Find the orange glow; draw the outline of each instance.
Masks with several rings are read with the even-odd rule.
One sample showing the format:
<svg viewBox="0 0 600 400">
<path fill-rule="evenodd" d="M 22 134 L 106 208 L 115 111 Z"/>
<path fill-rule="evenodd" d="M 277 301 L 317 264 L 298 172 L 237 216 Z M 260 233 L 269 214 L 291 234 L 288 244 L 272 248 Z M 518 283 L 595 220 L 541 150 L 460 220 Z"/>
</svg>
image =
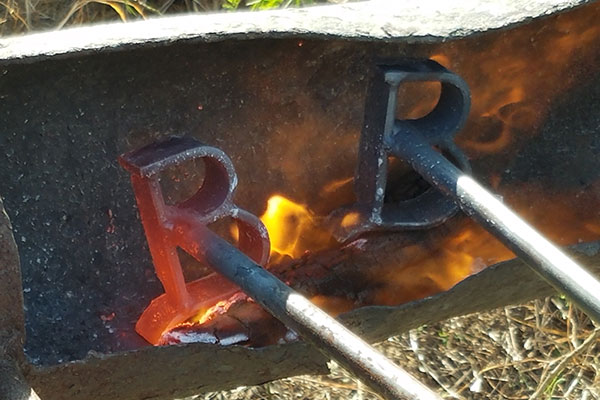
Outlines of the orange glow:
<svg viewBox="0 0 600 400">
<path fill-rule="evenodd" d="M 353 176 L 338 180 L 335 180 L 327 184 L 322 188 L 321 193 L 326 194 L 336 193 L 337 192 L 342 188 L 347 185 L 352 184 L 354 180 Z"/>
<path fill-rule="evenodd" d="M 449 289 L 469 275 L 476 273 L 488 266 L 514 257 L 512 253 L 479 226 L 469 222 L 462 228 L 440 243 L 432 247 L 426 243 L 413 245 L 400 249 L 397 255 L 399 262 L 397 268 L 383 267 L 374 277 L 379 288 L 373 293 L 372 304 L 395 305 L 426 297 Z"/>
<path fill-rule="evenodd" d="M 321 295 L 317 295 L 310 298 L 311 302 L 331 315 L 336 316 L 343 313 L 355 308 L 353 302 L 346 298 L 327 296 Z"/>
<path fill-rule="evenodd" d="M 432 229 L 422 240 L 393 248 L 389 254 L 384 251 L 372 258 L 373 264 L 358 264 L 360 269 L 355 269 L 351 258 L 341 263 L 342 267 L 334 272 L 345 282 L 349 283 L 358 278 L 357 286 L 362 288 L 359 293 L 341 288 L 336 294 L 315 294 L 310 297 L 311 301 L 332 315 L 337 315 L 365 305 L 396 305 L 423 298 L 447 290 L 467 277 L 489 266 L 515 257 L 510 251 L 475 222 L 463 217 L 457 221 L 448 223 L 448 228 L 440 227 Z M 600 182 L 588 193 L 575 193 L 566 190 L 560 193 L 550 193 L 541 185 L 514 185 L 505 189 L 509 194 L 504 198 L 508 204 L 557 244 L 565 245 L 579 242 L 597 240 L 600 233 L 600 222 L 594 209 L 574 206 L 579 201 L 592 202 Z M 299 259 L 308 251 L 331 249 L 334 245 L 319 219 L 308 208 L 275 194 L 269 199 L 267 210 L 261 218 L 271 233 L 275 253 Z M 239 293 L 203 310 L 194 318 L 182 324 L 189 326 L 199 326 L 225 313 L 238 301 L 245 301 L 245 295 Z M 309 263 L 304 273 L 287 284 L 303 284 L 303 279 L 321 279 L 312 275 Z M 357 239 L 355 246 L 358 255 L 362 250 L 362 243 L 368 243 L 369 239 Z M 531 198 L 538 199 L 534 207 L 530 202 Z M 572 221 L 586 221 L 580 224 L 573 224 Z M 372 248 L 368 252 L 380 251 Z"/>
<path fill-rule="evenodd" d="M 236 294 L 231 298 L 224 300 L 219 301 L 214 305 L 206 309 L 199 311 L 197 315 L 191 319 L 194 323 L 201 324 L 205 323 L 211 319 L 216 315 L 225 313 L 242 295 L 240 294 Z"/>
<path fill-rule="evenodd" d="M 229 228 L 229 233 L 232 239 L 237 242 L 239 239 L 239 229 L 236 223 L 232 223 Z"/>
<path fill-rule="evenodd" d="M 318 273 L 335 273 L 335 290 L 313 292 L 308 295 L 314 303 L 335 315 L 366 305 L 397 305 L 432 295 L 450 288 L 467 277 L 489 266 L 514 257 L 512 253 L 480 226 L 464 217 L 458 217 L 441 226 L 422 233 L 386 233 L 389 243 L 374 235 L 373 243 L 368 235 L 342 247 L 333 240 L 324 223 L 329 212 L 353 202 L 351 167 L 355 166 L 357 131 L 342 134 L 329 115 L 320 116 L 319 103 L 299 92 L 294 100 L 307 113 L 300 124 L 286 127 L 286 135 L 275 129 L 276 134 L 266 137 L 268 168 L 282 172 L 283 179 L 266 192 L 298 190 L 294 194 L 310 207 L 277 194 L 271 197 L 261 218 L 270 235 L 272 253 L 296 259 L 298 268 L 304 270 L 285 282 L 294 287 L 308 287 L 321 278 Z M 457 145 L 466 152 L 471 160 L 482 160 L 476 167 L 482 182 L 504 197 L 504 202 L 555 243 L 561 246 L 600 239 L 600 215 L 597 210 L 600 182 L 591 183 L 585 188 L 552 187 L 541 183 L 507 179 L 513 158 L 536 135 L 544 133 L 542 127 L 555 101 L 598 69 L 581 69 L 581 59 L 597 59 L 600 25 L 597 20 L 598 11 L 591 12 L 589 7 L 600 8 L 598 3 L 581 10 L 510 30 L 480 36 L 476 44 L 471 39 L 448 42 L 435 48 L 430 57 L 463 77 L 469 83 L 473 102 L 467 126 L 457 135 Z M 198 317 L 201 323 L 229 308 L 231 300 L 217 304 Z M 421 115 L 424 106 L 419 99 L 404 113 L 408 117 Z M 307 251 L 316 252 L 330 249 L 336 255 L 328 257 L 303 258 Z M 353 225 L 360 216 L 350 212 L 341 221 L 342 226 Z M 323 173 L 316 166 L 338 167 L 338 171 Z M 257 76 L 249 80 L 250 85 L 264 85 L 264 80 Z M 339 134 L 335 141 L 323 141 L 329 131 Z M 270 268 L 274 272 L 280 259 L 275 256 Z M 274 96 L 281 90 L 268 91 Z M 402 243 L 404 236 L 412 239 Z M 338 158 L 332 162 L 332 153 Z"/>
<path fill-rule="evenodd" d="M 360 260 L 355 267 L 351 258 L 338 264 L 343 266 L 334 272 L 344 282 L 350 282 L 354 279 L 359 279 L 358 287 L 363 287 L 358 298 L 356 292 L 340 290 L 338 295 L 314 294 L 310 300 L 334 316 L 364 305 L 396 305 L 419 299 L 447 290 L 467 277 L 491 265 L 513 258 L 514 254 L 475 222 L 462 217 L 442 227 L 433 229 L 420 241 L 402 246 L 391 247 L 389 254 L 383 251 L 374 255 L 371 265 Z M 550 192 L 541 185 L 521 184 L 499 188 L 506 193 L 505 202 L 558 245 L 597 240 L 600 233 L 600 226 L 595 209 L 575 206 L 580 201 L 594 203 L 594 189 L 585 194 L 564 190 L 560 193 Z M 291 209 L 311 223 L 293 225 L 294 229 L 287 227 L 288 234 L 279 236 L 279 245 L 291 256 L 297 258 L 304 253 L 293 247 L 298 235 L 316 238 L 323 233 L 311 211 L 276 195 L 272 217 L 286 219 Z M 366 238 L 349 244 L 360 254 L 370 239 Z M 312 275 L 309 263 L 306 272 L 299 282 L 292 280 L 291 284 L 302 283 L 302 279 L 314 279 L 318 281 L 320 277 Z M 332 247 L 324 242 L 313 241 L 314 248 L 324 249 Z M 530 201 L 531 197 L 537 199 L 534 207 Z M 371 247 L 367 253 L 381 251 Z M 290 242 L 281 241 L 290 237 Z M 583 221 L 574 225 L 573 221 Z M 349 220 L 356 217 L 350 214 Z"/>
<path fill-rule="evenodd" d="M 344 216 L 341 222 L 341 226 L 345 228 L 356 225 L 359 221 L 360 217 L 360 214 L 356 212 L 350 212 Z"/>
<path fill-rule="evenodd" d="M 600 235 L 600 224 L 586 223 L 585 222 L 584 226 L 587 230 L 595 234 Z"/>
<path fill-rule="evenodd" d="M 461 74 L 469 84 L 473 100 L 470 121 L 465 130 L 459 136 L 459 146 L 470 151 L 473 158 L 505 150 L 514 152 L 521 136 L 539 134 L 539 126 L 545 119 L 550 108 L 551 100 L 558 98 L 579 81 L 586 72 L 578 71 L 574 67 L 584 59 L 595 59 L 598 48 L 597 44 L 600 37 L 600 25 L 597 19 L 599 5 L 591 5 L 586 9 L 582 9 L 548 19 L 543 25 L 532 24 L 481 39 L 478 47 L 474 47 L 470 41 L 458 41 L 446 44 L 429 56 L 448 68 Z M 593 74 L 596 69 L 589 69 Z"/>
<path fill-rule="evenodd" d="M 260 218 L 267 228 L 271 243 L 271 249 L 281 254 L 285 254 L 294 257 L 301 255 L 301 252 L 296 251 L 296 245 L 300 238 L 303 226 L 307 226 L 313 225 L 313 220 L 311 215 L 304 207 L 276 194 L 269 199 L 266 211 Z"/>
<path fill-rule="evenodd" d="M 271 243 L 271 251 L 283 255 L 287 255 L 293 258 L 299 257 L 308 250 L 315 251 L 326 248 L 331 240 L 330 234 L 319 225 L 314 216 L 305 206 L 296 203 L 280 195 L 274 195 L 268 201 L 266 211 L 260 218 L 268 230 Z"/>
<path fill-rule="evenodd" d="M 231 302 L 227 300 L 221 300 L 216 304 L 206 310 L 199 312 L 197 316 L 193 318 L 196 323 L 202 324 L 206 322 L 216 313 L 222 313 L 219 311 L 225 311 L 231 306 Z"/>
</svg>

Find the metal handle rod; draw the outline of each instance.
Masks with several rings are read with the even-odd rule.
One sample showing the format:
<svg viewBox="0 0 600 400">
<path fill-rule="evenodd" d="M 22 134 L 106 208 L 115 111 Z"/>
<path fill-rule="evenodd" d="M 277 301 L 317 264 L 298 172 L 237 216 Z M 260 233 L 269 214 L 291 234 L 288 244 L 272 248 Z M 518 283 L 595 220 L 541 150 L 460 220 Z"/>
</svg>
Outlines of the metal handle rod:
<svg viewBox="0 0 600 400">
<path fill-rule="evenodd" d="M 396 156 L 406 161 L 420 174 L 435 187 L 453 198 L 463 211 L 476 220 L 530 266 L 539 275 L 560 292 L 564 293 L 592 319 L 600 324 L 600 282 L 584 268 L 579 265 L 502 203 L 499 199 L 457 168 L 438 152 L 434 150 L 421 135 L 415 132 L 398 132 L 387 140 L 387 144 Z"/>
<path fill-rule="evenodd" d="M 180 220 L 175 223 L 174 231 L 182 248 L 199 260 L 205 262 L 228 279 L 240 286 L 242 290 L 267 309 L 270 313 L 311 343 L 328 356 L 334 359 L 387 399 L 401 399 L 442 400 L 439 396 L 384 356 L 341 324 L 245 255 L 236 248 L 203 226 L 190 224 L 185 221 Z"/>
</svg>

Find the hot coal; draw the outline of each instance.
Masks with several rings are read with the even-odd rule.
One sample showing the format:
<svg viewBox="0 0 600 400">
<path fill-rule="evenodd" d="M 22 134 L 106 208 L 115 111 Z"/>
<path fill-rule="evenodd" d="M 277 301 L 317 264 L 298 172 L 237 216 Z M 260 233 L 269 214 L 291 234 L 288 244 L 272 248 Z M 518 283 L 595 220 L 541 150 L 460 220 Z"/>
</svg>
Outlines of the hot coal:
<svg viewBox="0 0 600 400">
<path fill-rule="evenodd" d="M 202 324 L 188 323 L 173 329 L 162 336 L 159 345 L 200 342 L 224 345 L 240 344 L 258 347 L 279 343 L 286 341 L 286 337 L 290 338 L 288 330 L 284 325 L 269 314 L 260 306 L 247 298 L 246 298 L 237 300 L 225 312 L 216 314 L 206 322 Z"/>
</svg>

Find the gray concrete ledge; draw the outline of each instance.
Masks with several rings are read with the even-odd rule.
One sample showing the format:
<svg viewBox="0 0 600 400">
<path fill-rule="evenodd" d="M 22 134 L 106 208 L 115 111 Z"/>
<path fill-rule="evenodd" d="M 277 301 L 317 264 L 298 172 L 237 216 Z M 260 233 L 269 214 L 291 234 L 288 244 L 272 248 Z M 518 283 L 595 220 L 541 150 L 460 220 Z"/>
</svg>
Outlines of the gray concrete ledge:
<svg viewBox="0 0 600 400">
<path fill-rule="evenodd" d="M 59 31 L 31 34 L 0 39 L 0 61 L 50 56 L 87 51 L 94 51 L 153 43 L 157 44 L 190 39 L 205 41 L 219 41 L 231 38 L 249 39 L 254 38 L 340 38 L 358 40 L 374 40 L 420 42 L 438 42 L 510 26 L 532 19 L 584 4 L 588 0 L 536 0 L 525 2 L 514 0 L 497 0 L 493 2 L 481 0 L 467 0 L 456 2 L 437 0 L 372 0 L 361 2 L 259 12 L 246 12 L 207 14 L 197 14 L 158 18 L 129 23 L 114 23 L 72 28 Z"/>
</svg>

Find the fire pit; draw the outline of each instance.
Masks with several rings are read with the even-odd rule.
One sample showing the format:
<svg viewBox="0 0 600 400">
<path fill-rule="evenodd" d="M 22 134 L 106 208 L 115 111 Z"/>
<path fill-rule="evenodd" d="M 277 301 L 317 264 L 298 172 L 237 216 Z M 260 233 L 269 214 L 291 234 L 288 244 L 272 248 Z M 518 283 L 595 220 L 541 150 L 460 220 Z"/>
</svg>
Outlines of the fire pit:
<svg viewBox="0 0 600 400">
<path fill-rule="evenodd" d="M 594 241 L 599 239 L 597 138 L 598 80 L 598 6 L 593 4 L 514 28 L 443 43 L 398 39 L 391 42 L 327 40 L 306 35 L 236 41 L 181 41 L 167 46 L 131 48 L 121 51 L 16 61 L 5 44 L 2 79 L 3 165 L 0 188 L 19 251 L 25 303 L 26 354 L 29 358 L 23 373 L 43 398 L 142 397 L 177 395 L 264 381 L 298 373 L 325 371 L 324 358 L 300 341 L 258 349 L 201 344 L 152 348 L 134 332 L 134 324 L 150 300 L 163 292 L 154 274 L 127 175 L 115 164 L 118 154 L 175 134 L 193 137 L 222 149 L 231 158 L 240 179 L 235 203 L 256 215 L 276 215 L 275 221 L 304 219 L 309 230 L 291 241 L 283 229 L 278 264 L 288 279 L 305 282 L 297 288 L 334 314 L 356 310 L 342 318 L 371 341 L 434 320 L 548 293 L 549 289 L 525 271 L 487 270 L 440 296 L 399 307 L 395 305 L 449 289 L 471 273 L 513 256 L 475 224 L 459 216 L 432 230 L 369 235 L 340 248 L 323 232 L 324 218 L 334 210 L 353 202 L 352 184 L 367 84 L 375 58 L 404 56 L 432 58 L 461 75 L 472 89 L 472 110 L 465 129 L 455 138 L 458 146 L 467 153 L 477 177 L 503 195 L 506 201 L 560 245 Z M 422 116 L 439 89 L 431 87 L 407 106 L 402 115 Z M 211 374 L 201 377 L 189 371 L 218 357 L 220 361 Z M 189 276 L 201 276 L 208 271 L 190 261 L 183 266 Z M 403 166 L 390 166 L 390 180 L 405 176 Z M 175 376 L 179 379 L 177 389 L 163 385 Z M 468 289 L 475 296 L 451 303 Z M 147 370 L 143 379 L 131 373 L 142 366 Z M 440 308 L 440 298 L 457 309 Z M 507 277 L 503 282 L 485 276 Z M 285 203 L 291 212 L 281 215 Z"/>
</svg>

